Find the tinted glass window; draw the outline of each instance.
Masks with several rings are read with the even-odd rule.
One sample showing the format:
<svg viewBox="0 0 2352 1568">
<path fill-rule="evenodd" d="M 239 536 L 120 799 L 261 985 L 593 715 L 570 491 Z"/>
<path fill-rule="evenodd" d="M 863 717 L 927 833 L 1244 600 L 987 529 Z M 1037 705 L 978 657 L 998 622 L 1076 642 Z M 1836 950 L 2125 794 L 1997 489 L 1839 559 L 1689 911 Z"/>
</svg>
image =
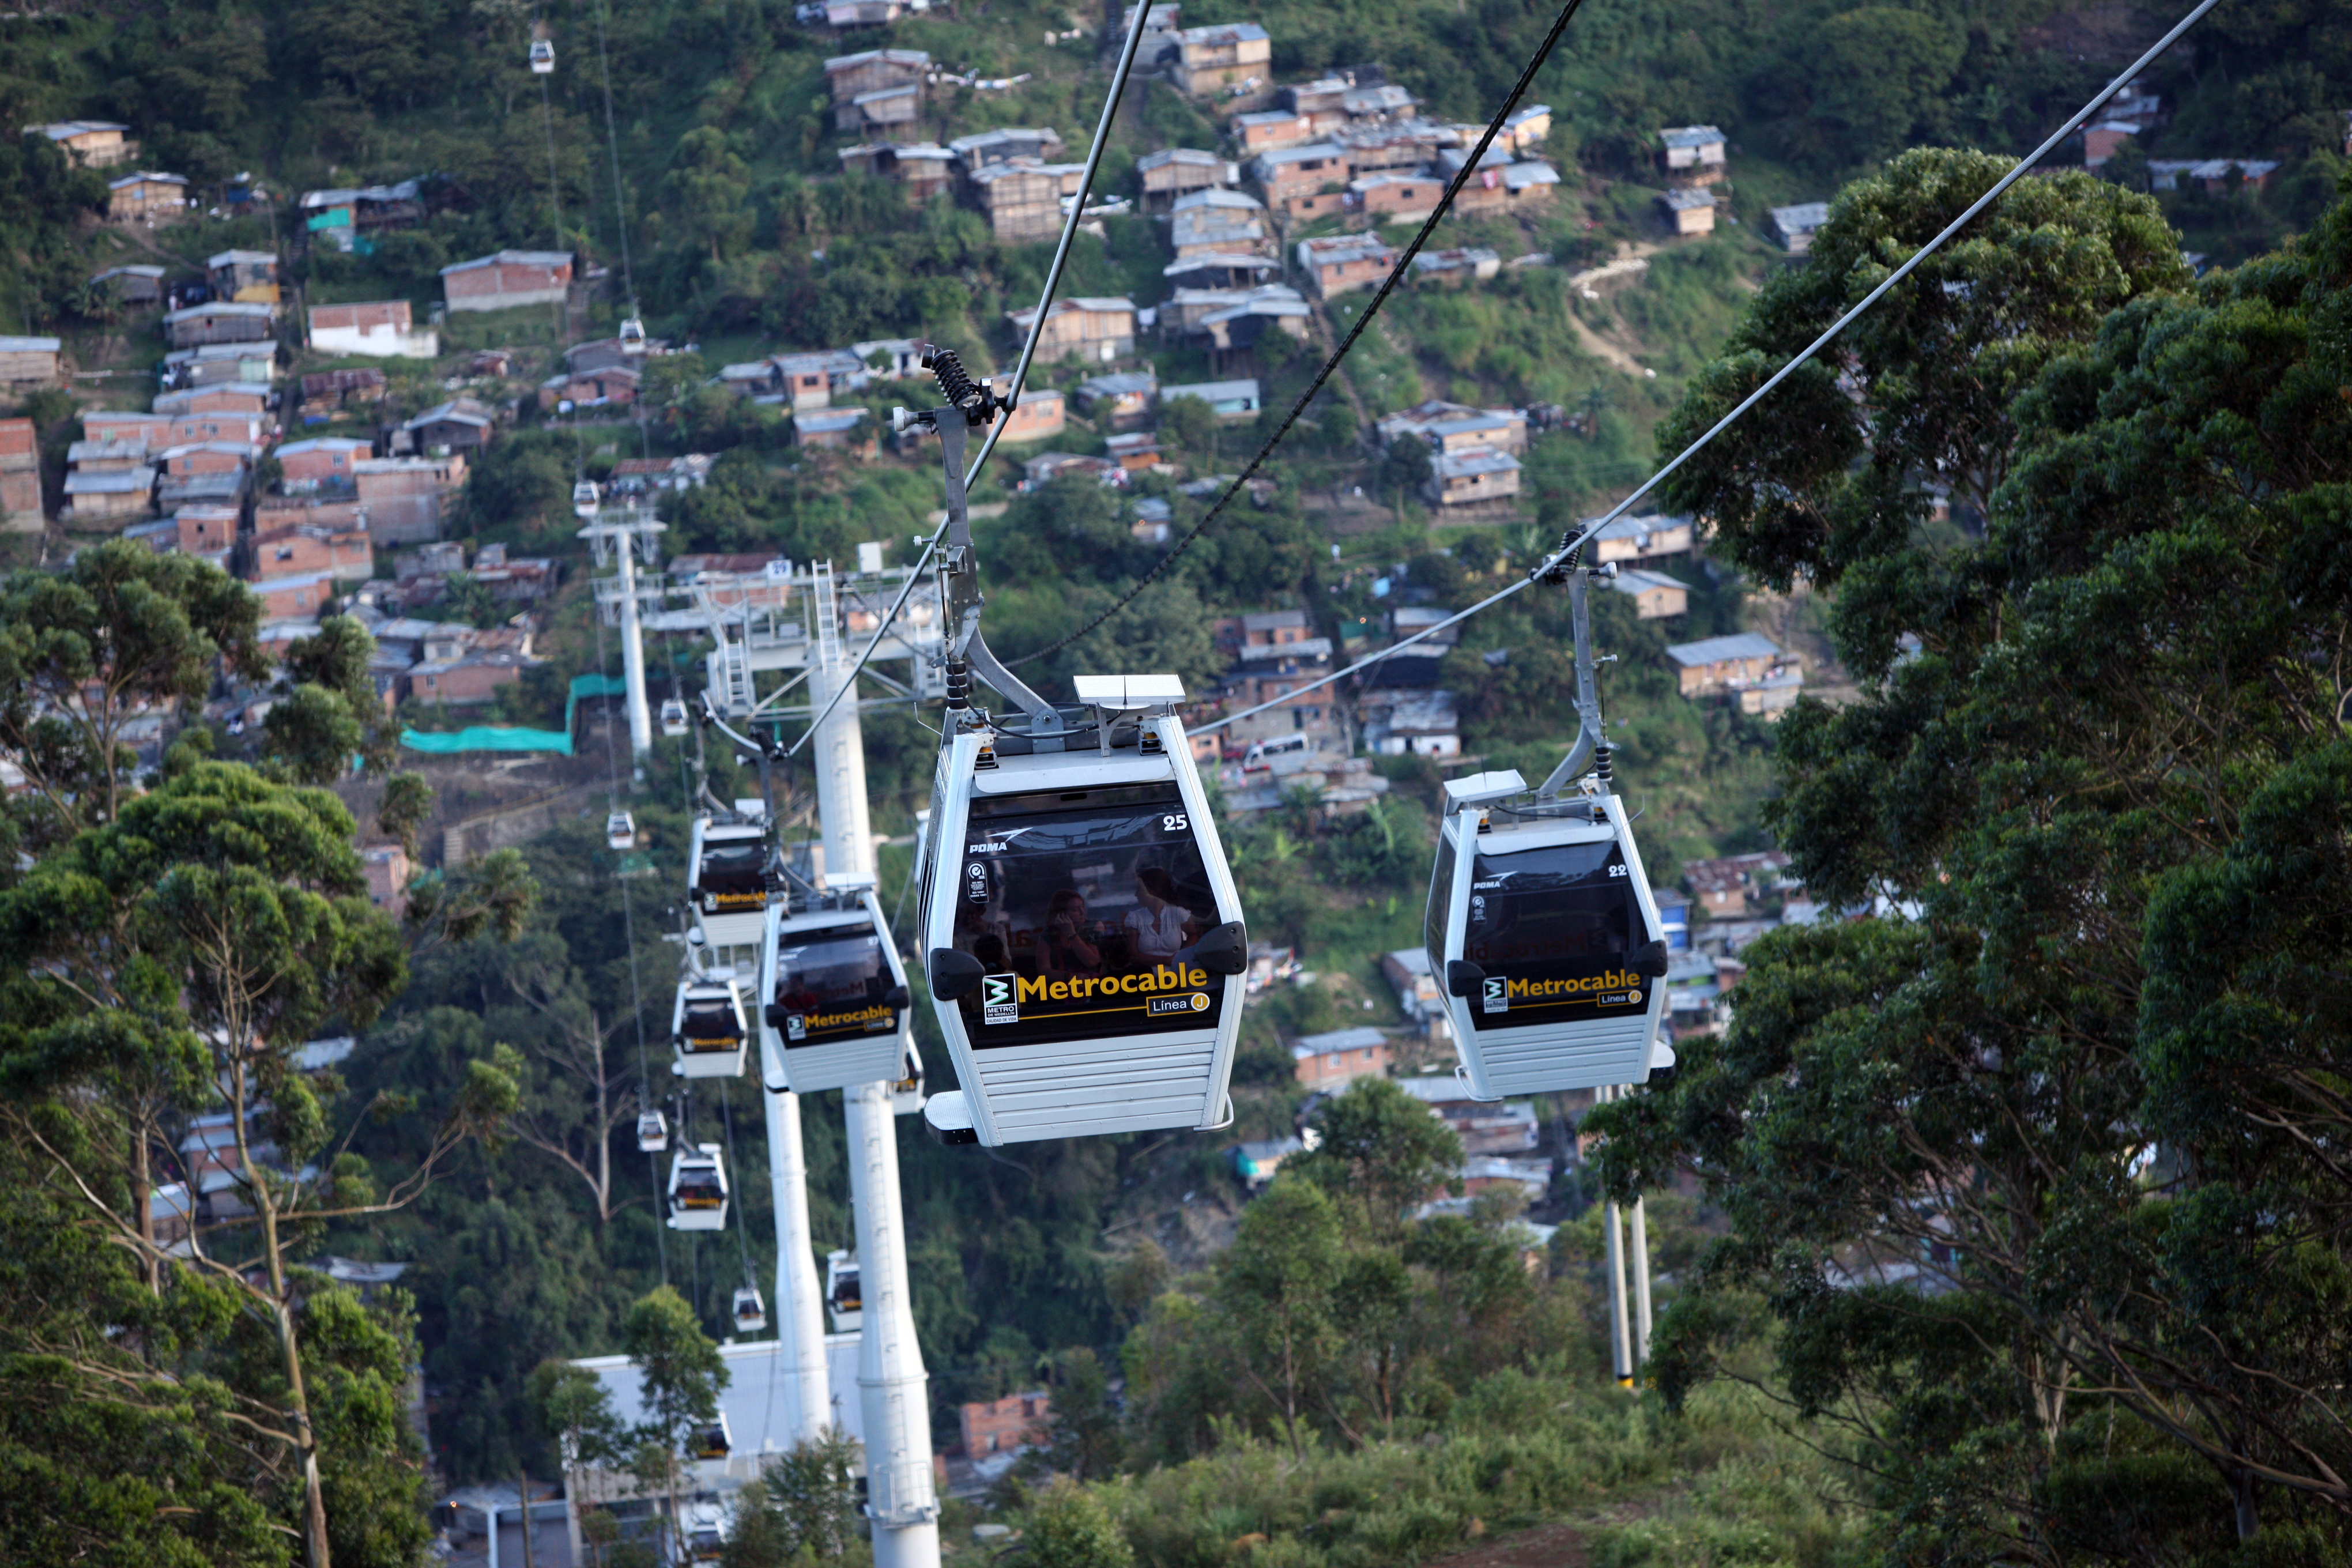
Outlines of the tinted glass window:
<svg viewBox="0 0 2352 1568">
<path fill-rule="evenodd" d="M 1446 925 L 1456 860 L 1451 841 L 1444 837 L 1441 829 L 1437 856 L 1432 879 L 1424 924 L 1424 943 L 1435 979 L 1443 989 L 1446 962 Z"/>
<path fill-rule="evenodd" d="M 681 1029 L 687 1049 L 734 1049 L 743 1036 L 733 1004 L 727 998 L 689 998 L 685 1008 Z"/>
<path fill-rule="evenodd" d="M 711 908 L 732 908 L 747 900 L 755 907 L 764 899 L 763 872 L 767 858 L 763 838 L 705 841 L 698 880 Z"/>
<path fill-rule="evenodd" d="M 716 1169 L 707 1166 L 697 1166 L 681 1170 L 677 1175 L 673 1198 L 676 1206 L 691 1209 L 719 1207 L 726 1198 L 722 1178 Z"/>
<path fill-rule="evenodd" d="M 779 1029 L 786 1047 L 827 1043 L 871 1033 L 896 1032 L 898 1023 L 898 1011 L 883 1003 L 892 982 L 880 942 L 871 925 L 861 925 L 786 934 L 780 939 L 773 1003 L 793 1009 Z"/>
<path fill-rule="evenodd" d="M 1623 855 L 1614 839 L 1500 854 L 1478 852 L 1475 858 L 1463 955 L 1488 977 L 1471 1007 L 1473 1025 L 1482 1030 L 1585 1021 L 1638 1014 L 1646 1006 L 1648 983 L 1624 967 L 1643 927 L 1638 901 Z"/>
<path fill-rule="evenodd" d="M 1175 955 L 1220 921 L 1187 808 L 1173 783 L 973 800 L 958 883 L 939 892 L 955 899 L 954 946 L 980 959 L 989 973 L 978 994 L 961 1002 L 973 1047 L 1204 1028 L 1219 1022 L 1223 1002 L 1223 981 Z"/>
</svg>

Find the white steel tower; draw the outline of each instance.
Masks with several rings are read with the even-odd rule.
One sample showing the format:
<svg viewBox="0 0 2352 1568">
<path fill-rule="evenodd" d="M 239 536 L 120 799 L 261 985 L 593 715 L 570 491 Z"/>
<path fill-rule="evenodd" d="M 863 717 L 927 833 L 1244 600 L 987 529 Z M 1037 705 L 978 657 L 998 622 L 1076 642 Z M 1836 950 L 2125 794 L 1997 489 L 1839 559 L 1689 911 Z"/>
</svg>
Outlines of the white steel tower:
<svg viewBox="0 0 2352 1568">
<path fill-rule="evenodd" d="M 863 1310 L 858 1378 L 876 1568 L 939 1568 L 940 1549 L 925 1371 L 911 1313 L 896 1144 L 896 1120 L 887 1082 L 876 1081 L 846 1089 L 844 1098 Z M 835 705 L 815 742 L 815 768 L 828 884 L 872 879 L 875 875 L 857 700 L 852 693 Z M 813 711 L 820 711 L 850 676 L 830 570 L 819 570 L 814 585 L 817 649 L 810 681 Z"/>
</svg>

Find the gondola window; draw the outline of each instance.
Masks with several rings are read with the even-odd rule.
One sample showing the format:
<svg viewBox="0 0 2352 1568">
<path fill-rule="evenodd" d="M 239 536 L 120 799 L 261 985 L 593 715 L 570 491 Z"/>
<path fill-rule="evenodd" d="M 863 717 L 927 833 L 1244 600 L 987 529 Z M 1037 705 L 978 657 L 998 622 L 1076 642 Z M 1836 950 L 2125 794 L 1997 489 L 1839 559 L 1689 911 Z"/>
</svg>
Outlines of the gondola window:
<svg viewBox="0 0 2352 1568">
<path fill-rule="evenodd" d="M 740 1045 L 743 1034 L 731 1001 L 722 998 L 690 999 L 686 1003 L 681 1032 L 684 1048 L 688 1051 L 732 1051 Z"/>
<path fill-rule="evenodd" d="M 898 1012 L 885 1000 L 893 984 L 879 941 L 870 925 L 794 934 L 777 953 L 777 981 L 773 1002 L 788 1010 L 781 1031 L 786 1048 L 832 1042 L 875 1033 L 895 1033 L 898 1026 Z"/>
<path fill-rule="evenodd" d="M 1486 976 L 1470 1010 L 1474 1026 L 1482 1031 L 1549 1022 L 1634 1016 L 1645 1006 L 1649 982 L 1628 968 L 1635 933 L 1644 928 L 1633 878 L 1614 838 L 1504 854 L 1476 854 L 1474 862 L 1463 955 Z"/>
<path fill-rule="evenodd" d="M 764 842 L 757 837 L 735 842 L 705 843 L 699 874 L 700 889 L 712 913 L 761 909 L 765 900 L 763 874 L 766 853 Z"/>
<path fill-rule="evenodd" d="M 1171 783 L 973 799 L 957 896 L 953 945 L 982 962 L 988 971 L 976 994 L 960 1002 L 974 1048 L 1216 1027 L 1223 1002 L 1223 981 L 1189 960 L 1188 946 L 1219 924 L 1211 884 L 1179 789 Z"/>
</svg>

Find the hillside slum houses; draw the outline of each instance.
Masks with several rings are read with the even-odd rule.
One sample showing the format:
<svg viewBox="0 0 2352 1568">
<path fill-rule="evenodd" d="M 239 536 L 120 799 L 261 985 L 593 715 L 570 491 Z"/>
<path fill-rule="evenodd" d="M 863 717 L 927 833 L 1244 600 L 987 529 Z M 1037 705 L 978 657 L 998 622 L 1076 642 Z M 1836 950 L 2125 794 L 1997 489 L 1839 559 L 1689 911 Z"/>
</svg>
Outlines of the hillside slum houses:
<svg viewBox="0 0 2352 1568">
<path fill-rule="evenodd" d="M 1514 409 L 1483 409 L 1441 401 L 1431 401 L 1381 419 L 1377 426 L 1384 451 L 1408 440 L 1423 442 L 1431 449 L 1431 476 L 1423 488 L 1425 498 L 1441 508 L 1472 510 L 1496 503 L 1508 503 L 1520 493 L 1521 463 L 1528 439 L 1526 413 Z"/>
</svg>

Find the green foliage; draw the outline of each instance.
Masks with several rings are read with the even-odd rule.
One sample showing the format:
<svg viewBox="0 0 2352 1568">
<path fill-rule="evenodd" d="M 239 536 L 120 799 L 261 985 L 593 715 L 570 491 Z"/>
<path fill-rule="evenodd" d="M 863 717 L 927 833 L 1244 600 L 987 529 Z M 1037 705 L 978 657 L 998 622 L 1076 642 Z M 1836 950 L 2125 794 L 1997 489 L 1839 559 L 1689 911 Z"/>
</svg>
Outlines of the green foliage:
<svg viewBox="0 0 2352 1568">
<path fill-rule="evenodd" d="M 854 1471 L 858 1456 L 856 1443 L 831 1427 L 821 1437 L 800 1441 L 780 1457 L 771 1458 L 739 1497 L 734 1525 L 719 1558 L 724 1568 L 780 1568 L 793 1562 L 841 1558 L 856 1534 L 856 1507 Z"/>
<path fill-rule="evenodd" d="M 1843 904 L 1879 894 L 1916 914 L 1779 931 L 1752 946 L 1728 1034 L 1689 1048 L 1672 1083 L 1595 1112 L 1609 1184 L 1621 1193 L 1695 1164 L 1734 1226 L 1661 1326 L 1661 1382 L 1679 1397 L 1775 1319 L 1777 1356 L 1801 1413 L 1834 1413 L 1854 1434 L 1906 1551 L 1932 1539 L 1973 1560 L 2083 1543 L 2153 1561 L 2267 1549 L 2288 1489 L 2321 1491 L 2337 1465 L 2341 1325 L 2352 1269 L 2332 1224 L 2341 1175 L 2311 1156 L 2345 1135 L 2334 1083 L 2346 1059 L 2343 800 L 2352 767 L 2341 730 L 2342 678 L 2304 652 L 2344 641 L 2352 571 L 2341 467 L 2352 451 L 2352 417 L 2341 398 L 2352 211 L 2341 203 L 2302 245 L 2176 293 L 2133 293 L 2088 331 L 2052 344 L 2015 406 L 2015 444 L 1989 447 L 1990 527 L 1984 541 L 1944 548 L 1895 534 L 1851 549 L 1832 626 L 1850 665 L 1885 678 L 1843 710 L 1803 704 L 1780 733 L 1781 795 L 1768 814 L 1814 897 Z M 1798 507 L 1820 504 L 1817 483 L 1794 466 L 1782 474 Z"/>
<path fill-rule="evenodd" d="M 1302 1179 L 1322 1188 L 1351 1216 L 1362 1235 L 1391 1237 L 1404 1223 L 1408 1212 L 1452 1178 L 1464 1158 L 1460 1138 L 1445 1123 L 1430 1115 L 1424 1105 L 1385 1079 L 1361 1078 L 1321 1108 L 1313 1122 L 1321 1138 L 1314 1151 L 1286 1164 Z"/>
<path fill-rule="evenodd" d="M 1024 1520 L 1021 1561 L 1036 1568 L 1133 1568 L 1135 1554 L 1101 1500 L 1093 1492 L 1073 1482 L 1060 1481 L 1046 1489 L 1031 1506 Z"/>
<path fill-rule="evenodd" d="M 2187 284 L 2178 243 L 2152 203 L 2083 175 L 2021 182 L 1845 334 L 1838 359 L 1810 361 L 1763 405 L 1669 479 L 1664 491 L 1680 511 L 1714 518 L 1722 551 L 1745 570 L 1781 589 L 1801 574 L 1832 584 L 1857 560 L 1902 548 L 1927 514 L 1921 487 L 1939 477 L 1958 506 L 1982 510 L 2009 472 L 2019 437 L 2012 409 L 2042 372 L 2124 302 Z M 1996 155 L 1920 149 L 1841 193 L 1804 268 L 1782 272 L 1767 284 L 1721 358 L 1706 368 L 1658 434 L 1661 448 L 1676 451 L 1696 438 L 1994 183 L 2009 165 Z"/>
</svg>

